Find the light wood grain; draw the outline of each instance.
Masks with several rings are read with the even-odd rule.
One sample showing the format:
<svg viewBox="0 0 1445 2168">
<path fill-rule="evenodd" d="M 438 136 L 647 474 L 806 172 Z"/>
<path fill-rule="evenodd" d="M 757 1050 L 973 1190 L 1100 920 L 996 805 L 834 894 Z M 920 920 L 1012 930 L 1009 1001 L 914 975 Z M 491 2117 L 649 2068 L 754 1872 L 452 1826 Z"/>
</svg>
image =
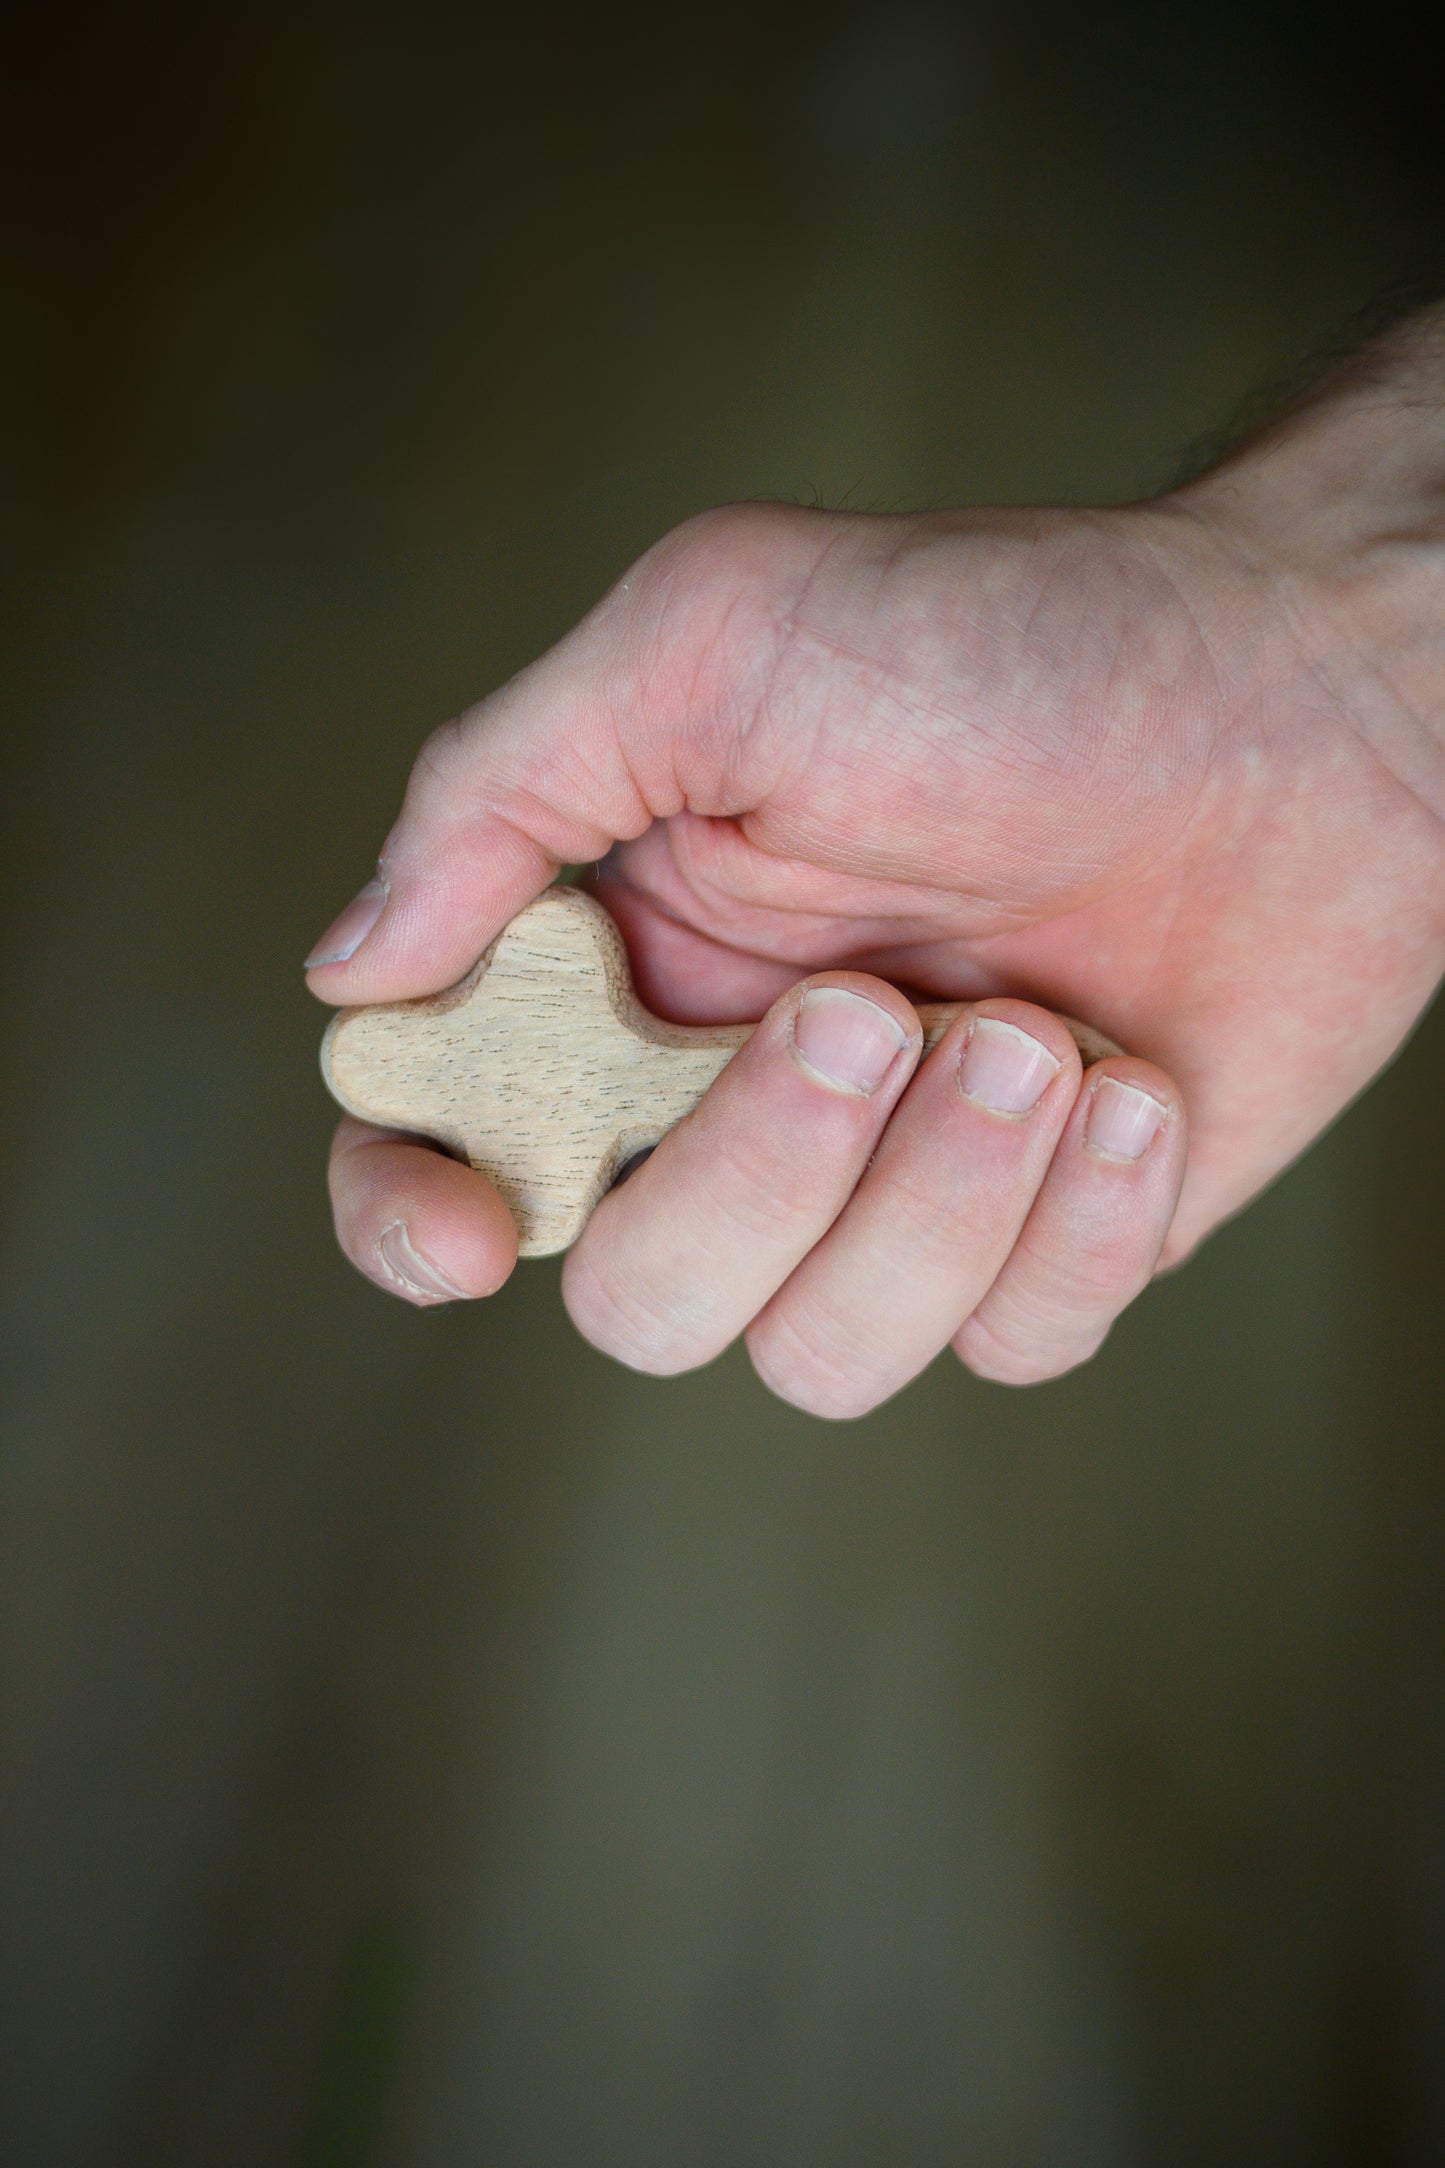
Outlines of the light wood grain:
<svg viewBox="0 0 1445 2168">
<path fill-rule="evenodd" d="M 668 1024 L 645 1011 L 633 992 L 624 945 L 607 912 L 576 889 L 553 888 L 523 909 L 458 986 L 431 998 L 343 1010 L 331 1023 L 322 1046 L 322 1074 L 339 1104 L 361 1119 L 433 1138 L 494 1181 L 516 1218 L 522 1256 L 548 1255 L 569 1247 L 627 1160 L 654 1144 L 690 1111 L 751 1032 L 752 1026 L 691 1027 Z M 920 1006 L 928 1050 L 960 1013 L 960 1003 Z M 1066 1019 L 1087 1062 L 1116 1049 L 1100 1034 Z"/>
</svg>

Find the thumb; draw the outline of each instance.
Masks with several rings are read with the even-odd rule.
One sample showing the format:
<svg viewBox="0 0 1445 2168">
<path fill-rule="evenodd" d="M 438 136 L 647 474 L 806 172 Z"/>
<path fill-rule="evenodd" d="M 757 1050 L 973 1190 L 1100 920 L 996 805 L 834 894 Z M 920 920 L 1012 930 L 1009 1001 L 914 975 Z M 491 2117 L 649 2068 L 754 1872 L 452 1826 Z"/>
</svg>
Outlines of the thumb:
<svg viewBox="0 0 1445 2168">
<path fill-rule="evenodd" d="M 306 962 L 310 988 L 326 1001 L 348 1004 L 410 997 L 441 990 L 462 976 L 506 923 L 569 862 L 588 863 L 684 807 L 719 816 L 750 811 L 767 785 L 757 760 L 738 757 L 796 600 L 823 545 L 812 515 L 778 507 L 737 507 L 703 515 L 663 539 L 560 644 L 471 711 L 434 732 L 416 759 L 399 819 L 383 849 L 377 873 L 322 937 Z"/>
</svg>

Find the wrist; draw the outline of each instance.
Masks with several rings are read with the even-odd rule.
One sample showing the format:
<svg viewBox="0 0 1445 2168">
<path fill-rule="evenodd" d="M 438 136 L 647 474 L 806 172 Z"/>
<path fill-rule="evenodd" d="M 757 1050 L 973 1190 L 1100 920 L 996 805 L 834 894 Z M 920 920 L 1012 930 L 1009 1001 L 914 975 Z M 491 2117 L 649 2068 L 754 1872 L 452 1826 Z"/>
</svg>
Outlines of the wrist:
<svg viewBox="0 0 1445 2168">
<path fill-rule="evenodd" d="M 1263 582 L 1270 605 L 1298 648 L 1302 665 L 1389 769 L 1440 818 L 1445 820 L 1445 312 L 1443 305 L 1410 320 L 1351 359 L 1212 471 L 1160 502 L 1159 510 L 1181 515 L 1252 584 Z"/>
</svg>

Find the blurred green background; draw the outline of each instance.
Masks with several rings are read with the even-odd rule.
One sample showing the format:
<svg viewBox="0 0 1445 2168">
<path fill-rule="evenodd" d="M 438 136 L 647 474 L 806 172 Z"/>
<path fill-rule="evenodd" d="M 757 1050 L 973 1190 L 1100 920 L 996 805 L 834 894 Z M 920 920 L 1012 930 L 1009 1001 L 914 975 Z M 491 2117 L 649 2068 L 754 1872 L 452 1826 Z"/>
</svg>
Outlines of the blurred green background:
<svg viewBox="0 0 1445 2168">
<path fill-rule="evenodd" d="M 483 1308 L 425 1316 L 384 1301 L 333 1254 L 321 1180 L 329 1116 L 299 957 L 370 868 L 421 735 L 553 640 L 662 529 L 706 503 L 758 494 L 873 509 L 979 500 L 1118 499 L 1163 485 L 1207 435 L 1383 294 L 1441 271 L 1445 157 L 1428 17 L 1384 6 L 1327 24 L 1286 8 L 756 3 L 721 10 L 263 6 L 233 12 L 147 6 L 13 11 L 4 70 L 7 709 L 3 1104 L 5 1780 L 0 1832 L 1 2156 L 17 2168 L 935 2168 L 1119 2168 L 1435 2162 L 1445 2158 L 1445 1515 L 1437 1363 L 1445 1301 L 1444 1032 L 1437 1023 L 1304 1165 L 1141 1305 L 1079 1376 L 1017 1395 L 941 1365 L 872 1419 L 832 1429 L 775 1404 L 736 1356 L 676 1383 L 634 1379 L 575 1341 L 543 1264 Z"/>
</svg>

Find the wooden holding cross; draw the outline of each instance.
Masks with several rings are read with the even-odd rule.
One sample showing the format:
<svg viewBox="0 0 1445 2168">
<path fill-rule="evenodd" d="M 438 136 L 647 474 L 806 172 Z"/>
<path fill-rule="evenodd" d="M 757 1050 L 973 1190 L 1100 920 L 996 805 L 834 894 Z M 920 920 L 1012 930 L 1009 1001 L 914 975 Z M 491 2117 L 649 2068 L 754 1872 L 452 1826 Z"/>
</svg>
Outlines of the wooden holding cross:
<svg viewBox="0 0 1445 2168">
<path fill-rule="evenodd" d="M 487 1175 L 504 1197 L 517 1221 L 521 1256 L 544 1256 L 570 1247 L 623 1167 L 687 1115 L 752 1031 L 751 1025 L 697 1027 L 669 1024 L 648 1013 L 633 991 L 624 943 L 604 908 L 579 890 L 553 887 L 514 917 L 470 973 L 453 988 L 434 997 L 342 1010 L 331 1023 L 322 1047 L 322 1074 L 339 1104 L 363 1120 L 431 1137 Z M 920 1005 L 925 1052 L 936 1044 L 964 1004 Z M 1087 1063 L 1117 1049 L 1102 1034 L 1065 1019 Z"/>
</svg>

